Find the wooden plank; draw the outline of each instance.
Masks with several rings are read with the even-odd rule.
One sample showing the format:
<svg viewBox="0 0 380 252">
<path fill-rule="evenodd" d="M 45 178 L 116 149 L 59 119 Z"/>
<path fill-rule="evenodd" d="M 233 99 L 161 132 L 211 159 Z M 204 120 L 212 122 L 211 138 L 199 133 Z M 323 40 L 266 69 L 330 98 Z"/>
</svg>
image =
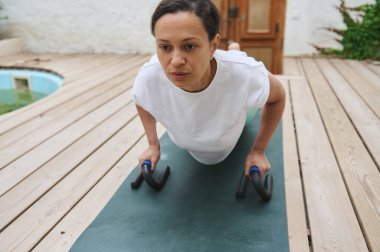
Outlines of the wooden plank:
<svg viewBox="0 0 380 252">
<path fill-rule="evenodd" d="M 356 60 L 345 60 L 345 62 L 351 66 L 351 68 L 355 69 L 355 71 L 361 75 L 367 82 L 379 91 L 380 91 L 380 76 L 377 75 L 370 70 L 369 69 L 364 63 Z"/>
<path fill-rule="evenodd" d="M 300 170 L 294 125 L 292 114 L 291 104 L 289 90 L 288 81 L 280 78 L 280 79 L 284 86 L 286 91 L 286 104 L 282 120 L 283 138 L 284 174 L 285 178 L 286 204 L 288 225 L 289 245 L 291 252 L 305 251 L 309 251 L 308 237 L 307 230 L 305 204 L 303 194 L 302 181 L 300 174 Z"/>
<path fill-rule="evenodd" d="M 28 106 L 15 111 L 14 118 L 12 116 L 12 120 L 6 120 L 0 124 L 0 135 L 29 120 L 34 117 L 39 115 L 52 108 L 58 105 L 99 85 L 105 81 L 109 80 L 113 78 L 118 75 L 122 74 L 126 70 L 126 66 L 121 62 L 115 66 L 105 67 L 102 72 L 98 72 L 94 74 L 89 73 L 83 78 L 77 81 L 76 82 L 74 87 L 70 86 L 65 86 L 61 88 L 59 92 L 56 92 L 45 98 Z M 133 62 L 128 65 L 130 67 L 134 67 L 141 64 L 147 60 L 143 56 L 142 58 Z"/>
<path fill-rule="evenodd" d="M 133 121 L 120 131 L 111 139 L 80 165 L 51 190 L 41 198 L 10 225 L 5 230 L 0 233 L 0 251 L 7 251 L 16 250 L 19 251 L 27 251 L 34 247 L 45 235 L 54 226 L 86 195 L 93 187 L 135 144 L 144 134 L 144 130 L 140 125 L 140 119 L 136 117 Z"/>
<path fill-rule="evenodd" d="M 90 57 L 76 61 L 72 68 L 67 69 L 67 66 L 64 66 L 64 70 L 61 66 L 60 71 L 66 76 L 65 79 L 64 85 L 75 83 L 82 78 L 85 77 L 84 73 L 89 73 L 93 74 L 97 72 L 102 72 L 106 67 L 111 66 L 116 66 L 124 61 L 130 62 L 134 62 L 132 60 L 135 56 L 129 54 L 127 59 L 120 55 L 116 56 L 106 56 L 96 55 L 90 59 Z M 105 72 L 102 73 L 105 74 Z"/>
<path fill-rule="evenodd" d="M 303 63 L 308 79 L 315 97 L 327 131 L 348 190 L 358 217 L 368 245 L 371 251 L 380 251 L 380 241 L 379 237 L 380 231 L 380 174 L 376 166 L 341 105 L 316 65 L 312 59 L 304 59 Z"/>
<path fill-rule="evenodd" d="M 322 71 L 325 77 L 334 91 L 340 102 L 343 106 L 347 114 L 350 118 L 359 133 L 376 164 L 379 169 L 380 162 L 380 120 L 368 106 L 364 102 L 355 91 L 337 71 L 331 64 L 330 62 L 324 59 L 315 59 L 316 63 Z"/>
<path fill-rule="evenodd" d="M 48 123 L 52 123 L 55 120 L 60 120 L 64 117 L 67 117 L 66 113 L 79 113 L 75 112 L 82 105 L 93 102 L 92 99 L 98 99 L 100 94 L 103 96 L 110 93 L 107 97 L 112 97 L 111 93 L 115 94 L 115 95 L 120 93 L 127 88 L 132 87 L 133 82 L 132 78 L 136 75 L 138 68 L 137 66 L 116 77 L 111 81 L 107 81 L 83 94 L 75 97 L 66 102 L 61 104 L 50 110 L 45 112 L 43 116 L 39 116 L 31 119 L 28 123 L 23 124 L 7 132 L 0 136 L 0 149 L 4 148 L 17 141 L 17 140 L 29 138 L 27 134 L 33 134 L 40 129 L 44 127 L 49 127 L 48 131 L 52 132 L 51 126 L 47 126 Z M 46 139 L 49 135 L 45 133 L 43 139 Z M 62 122 L 57 125 L 63 128 L 63 124 Z M 28 143 L 30 144 L 30 139 L 28 139 Z"/>
<path fill-rule="evenodd" d="M 310 89 L 306 81 L 298 80 L 291 81 L 290 87 L 295 116 L 295 121 L 303 179 L 311 232 L 313 251 L 368 251 L 365 240 L 362 233 L 343 181 L 329 141 L 325 131 Z"/>
<path fill-rule="evenodd" d="M 285 57 L 283 60 L 284 63 L 283 64 L 284 71 L 283 72 L 284 75 L 295 76 L 302 76 L 302 72 L 300 70 L 298 65 L 297 60 L 296 58 Z"/>
<path fill-rule="evenodd" d="M 63 55 L 59 57 L 54 57 L 44 58 L 41 60 L 45 60 L 47 59 L 49 61 L 33 62 L 27 62 L 21 66 L 27 65 L 28 66 L 32 66 L 35 68 L 46 69 L 57 73 L 61 75 L 65 75 L 66 73 L 70 71 L 74 71 L 78 68 L 78 64 L 83 60 L 87 60 L 87 62 L 92 62 L 89 60 L 97 61 L 94 59 L 97 59 L 96 55 L 87 55 L 75 54 L 72 54 L 68 55 Z"/>
<path fill-rule="evenodd" d="M 68 251 L 83 231 L 87 228 L 100 212 L 131 172 L 138 164 L 138 156 L 147 148 L 148 142 L 144 136 L 112 169 L 72 210 L 56 225 L 38 245 L 33 251 Z M 160 124 L 157 128 L 157 132 L 159 137 L 164 133 L 165 130 Z"/>
<path fill-rule="evenodd" d="M 56 155 L 69 146 L 79 138 L 98 125 L 107 118 L 114 112 L 118 110 L 123 106 L 130 102 L 132 97 L 130 88 L 128 91 L 124 92 L 116 98 L 108 102 L 79 120 L 79 121 L 63 130 L 46 141 L 43 144 L 39 145 L 24 155 L 0 170 L 0 195 L 3 194 Z"/>
<path fill-rule="evenodd" d="M 332 59 L 331 61 L 350 85 L 351 85 L 362 98 L 380 119 L 380 91 L 379 91 L 371 85 L 362 77 L 357 73 L 348 65 L 342 60 L 338 59 Z"/>
<path fill-rule="evenodd" d="M 26 60 L 30 60 L 35 58 L 39 56 L 39 54 L 33 53 L 21 53 L 17 54 L 14 54 L 6 56 L 1 57 L 0 62 L 0 66 L 3 67 L 7 67 L 20 64 L 25 62 Z"/>
<path fill-rule="evenodd" d="M 73 55 L 55 54 L 38 54 L 31 58 L 26 58 L 23 60 L 14 65 L 13 67 L 20 68 L 26 68 L 35 69 L 44 68 L 48 68 L 49 65 L 56 63 L 56 61 L 63 61 L 74 58 L 73 57 Z"/>
<path fill-rule="evenodd" d="M 274 75 L 276 78 L 280 78 L 286 80 L 303 80 L 306 78 L 302 76 L 298 76 L 284 75 Z"/>
<path fill-rule="evenodd" d="M 366 63 L 367 66 L 375 73 L 379 76 L 380 76 L 380 66 L 378 62 L 377 64 L 371 63 Z"/>
<path fill-rule="evenodd" d="M 0 197 L 0 230 L 9 225 L 19 215 L 48 191 L 57 183 L 97 149 L 132 119 L 137 116 L 133 101 L 111 116 L 70 146 L 44 165 L 34 173 L 18 184 L 4 195 Z"/>
<path fill-rule="evenodd" d="M 106 60 L 111 57 L 107 55 L 102 55 L 102 56 L 94 54 L 62 54 L 60 55 L 48 55 L 40 57 L 37 57 L 33 59 L 24 61 L 24 63 L 18 65 L 23 68 L 24 66 L 39 69 L 46 69 L 50 71 L 56 72 L 61 75 L 65 75 L 67 72 L 76 71 L 81 67 L 81 64 L 85 64 L 96 63 L 100 61 Z"/>
<path fill-rule="evenodd" d="M 7 65 L 8 67 L 17 69 L 21 68 L 36 69 L 43 68 L 44 65 L 49 65 L 52 61 L 66 59 L 64 58 L 68 58 L 72 55 L 52 54 L 32 54 L 29 56 L 24 58 L 17 61 L 9 62 Z"/>
</svg>

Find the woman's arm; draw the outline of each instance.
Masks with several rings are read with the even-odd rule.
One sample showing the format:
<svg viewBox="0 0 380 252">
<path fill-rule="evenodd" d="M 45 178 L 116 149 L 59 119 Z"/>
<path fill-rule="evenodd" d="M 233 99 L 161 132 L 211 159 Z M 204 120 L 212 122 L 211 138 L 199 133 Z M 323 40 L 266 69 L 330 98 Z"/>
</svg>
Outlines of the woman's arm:
<svg viewBox="0 0 380 252">
<path fill-rule="evenodd" d="M 284 110 L 285 104 L 285 92 L 283 87 L 279 80 L 277 80 L 270 72 L 269 74 L 270 90 L 268 99 L 266 104 L 263 109 L 261 122 L 259 130 L 251 150 L 246 160 L 245 170 L 245 174 L 248 175 L 250 167 L 254 165 L 258 166 L 263 177 L 270 168 L 270 164 L 266 158 L 265 151 L 273 134 L 277 127 L 282 116 Z"/>
<path fill-rule="evenodd" d="M 155 170 L 157 162 L 159 161 L 160 155 L 160 145 L 156 129 L 156 121 L 154 117 L 148 112 L 141 107 L 137 105 L 136 106 L 137 110 L 141 121 L 143 125 L 148 141 L 149 146 L 147 150 L 146 150 L 140 155 L 139 160 L 139 162 L 140 168 L 142 163 L 146 160 L 150 160 L 152 164 L 152 170 Z"/>
</svg>

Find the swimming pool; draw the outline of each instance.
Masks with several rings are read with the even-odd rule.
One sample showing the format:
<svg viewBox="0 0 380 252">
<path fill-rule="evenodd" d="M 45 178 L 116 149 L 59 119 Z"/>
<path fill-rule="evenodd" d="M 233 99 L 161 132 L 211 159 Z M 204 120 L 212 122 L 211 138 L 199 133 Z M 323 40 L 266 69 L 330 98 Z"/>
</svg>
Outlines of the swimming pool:
<svg viewBox="0 0 380 252">
<path fill-rule="evenodd" d="M 48 72 L 26 69 L 0 69 L 0 115 L 27 105 L 40 99 L 58 90 L 63 82 L 63 78 L 55 74 Z"/>
</svg>

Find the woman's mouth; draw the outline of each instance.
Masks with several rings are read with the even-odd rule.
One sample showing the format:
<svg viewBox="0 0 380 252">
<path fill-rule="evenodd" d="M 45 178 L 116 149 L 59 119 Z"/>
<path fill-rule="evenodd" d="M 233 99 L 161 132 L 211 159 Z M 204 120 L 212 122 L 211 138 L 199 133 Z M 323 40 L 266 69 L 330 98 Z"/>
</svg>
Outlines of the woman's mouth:
<svg viewBox="0 0 380 252">
<path fill-rule="evenodd" d="M 169 73 L 171 77 L 174 81 L 181 81 L 185 79 L 187 77 L 188 73 L 184 72 L 172 72 L 170 73 Z"/>
</svg>

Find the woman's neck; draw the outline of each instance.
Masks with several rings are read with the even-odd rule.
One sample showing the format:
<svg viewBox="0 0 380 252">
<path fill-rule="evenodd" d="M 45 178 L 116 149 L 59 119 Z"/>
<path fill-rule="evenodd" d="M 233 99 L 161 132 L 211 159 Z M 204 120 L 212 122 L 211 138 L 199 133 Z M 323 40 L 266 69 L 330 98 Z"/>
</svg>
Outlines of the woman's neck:
<svg viewBox="0 0 380 252">
<path fill-rule="evenodd" d="M 185 91 L 194 93 L 203 91 L 204 90 L 210 85 L 214 78 L 216 73 L 217 67 L 217 63 L 214 57 L 210 62 L 209 68 L 204 79 L 205 80 L 201 82 L 199 87 L 198 87 L 193 90 L 183 90 Z"/>
</svg>

